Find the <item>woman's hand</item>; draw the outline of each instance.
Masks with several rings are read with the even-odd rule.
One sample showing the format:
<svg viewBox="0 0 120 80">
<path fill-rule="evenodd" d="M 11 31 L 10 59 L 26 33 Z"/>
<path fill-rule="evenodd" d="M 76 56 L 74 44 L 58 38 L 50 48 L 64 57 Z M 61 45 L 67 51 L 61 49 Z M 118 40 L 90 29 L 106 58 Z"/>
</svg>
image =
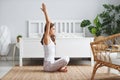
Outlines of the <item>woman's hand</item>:
<svg viewBox="0 0 120 80">
<path fill-rule="evenodd" d="M 41 8 L 43 12 L 46 12 L 46 6 L 43 2 L 42 4 L 42 8 Z"/>
<path fill-rule="evenodd" d="M 41 9 L 43 12 L 45 16 L 46 22 L 46 24 L 51 23 L 51 22 L 48 15 L 46 6 L 43 2 L 42 4 L 42 8 Z"/>
</svg>

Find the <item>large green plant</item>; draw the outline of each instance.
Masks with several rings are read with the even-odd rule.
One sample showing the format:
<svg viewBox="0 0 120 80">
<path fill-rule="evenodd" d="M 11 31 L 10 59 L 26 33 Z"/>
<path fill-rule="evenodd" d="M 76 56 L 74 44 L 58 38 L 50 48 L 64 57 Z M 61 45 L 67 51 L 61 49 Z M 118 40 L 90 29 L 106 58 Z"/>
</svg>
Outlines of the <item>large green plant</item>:
<svg viewBox="0 0 120 80">
<path fill-rule="evenodd" d="M 120 5 L 114 6 L 116 5 L 104 4 L 103 6 L 105 9 L 102 13 L 98 14 L 96 18 L 95 18 L 93 22 L 95 24 L 93 25 L 92 26 L 90 20 L 83 20 L 81 24 L 81 27 L 85 27 L 88 26 L 89 31 L 96 36 L 98 36 L 102 34 L 110 35 L 118 33 L 120 33 Z"/>
<path fill-rule="evenodd" d="M 92 26 L 90 20 L 84 20 L 82 21 L 80 26 L 82 27 L 86 27 L 87 26 L 90 33 L 94 35 L 94 36 L 98 36 L 101 35 L 102 31 L 102 25 L 99 19 L 99 15 L 98 17 L 97 15 L 93 22 L 93 24 Z"/>
<path fill-rule="evenodd" d="M 102 23 L 103 28 L 102 29 L 104 34 L 110 35 L 118 33 L 120 33 L 120 5 L 114 6 L 115 5 L 105 4 L 102 6 L 106 9 L 98 16 L 100 16 Z"/>
</svg>

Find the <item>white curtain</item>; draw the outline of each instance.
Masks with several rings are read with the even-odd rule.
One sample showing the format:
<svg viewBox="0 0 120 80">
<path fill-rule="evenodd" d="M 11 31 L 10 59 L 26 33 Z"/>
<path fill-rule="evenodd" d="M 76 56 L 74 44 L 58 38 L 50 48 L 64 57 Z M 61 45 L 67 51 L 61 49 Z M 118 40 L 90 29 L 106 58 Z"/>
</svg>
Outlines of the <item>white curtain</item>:
<svg viewBox="0 0 120 80">
<path fill-rule="evenodd" d="M 10 48 L 11 38 L 10 32 L 7 26 L 1 26 L 0 29 L 0 55 L 7 55 L 9 51 Z"/>
</svg>

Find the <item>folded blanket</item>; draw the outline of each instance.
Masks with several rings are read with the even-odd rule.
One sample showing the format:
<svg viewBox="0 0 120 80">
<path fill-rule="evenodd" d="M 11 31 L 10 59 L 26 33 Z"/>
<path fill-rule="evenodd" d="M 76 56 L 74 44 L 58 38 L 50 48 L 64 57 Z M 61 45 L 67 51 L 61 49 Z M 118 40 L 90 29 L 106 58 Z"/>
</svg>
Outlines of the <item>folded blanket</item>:
<svg viewBox="0 0 120 80">
<path fill-rule="evenodd" d="M 0 55 L 7 55 L 9 51 L 10 47 L 11 39 L 10 32 L 7 26 L 1 26 L 0 29 Z"/>
</svg>

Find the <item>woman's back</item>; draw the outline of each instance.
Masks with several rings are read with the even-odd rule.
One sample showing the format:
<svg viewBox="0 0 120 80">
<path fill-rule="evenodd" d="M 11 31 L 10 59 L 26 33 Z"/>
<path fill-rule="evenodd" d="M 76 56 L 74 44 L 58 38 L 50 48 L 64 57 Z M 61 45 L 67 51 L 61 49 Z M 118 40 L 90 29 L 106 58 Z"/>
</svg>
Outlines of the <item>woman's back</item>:
<svg viewBox="0 0 120 80">
<path fill-rule="evenodd" d="M 45 61 L 49 61 L 53 63 L 54 62 L 55 52 L 55 46 L 54 42 L 50 39 L 50 43 L 47 45 L 44 44 L 44 59 Z"/>
</svg>

